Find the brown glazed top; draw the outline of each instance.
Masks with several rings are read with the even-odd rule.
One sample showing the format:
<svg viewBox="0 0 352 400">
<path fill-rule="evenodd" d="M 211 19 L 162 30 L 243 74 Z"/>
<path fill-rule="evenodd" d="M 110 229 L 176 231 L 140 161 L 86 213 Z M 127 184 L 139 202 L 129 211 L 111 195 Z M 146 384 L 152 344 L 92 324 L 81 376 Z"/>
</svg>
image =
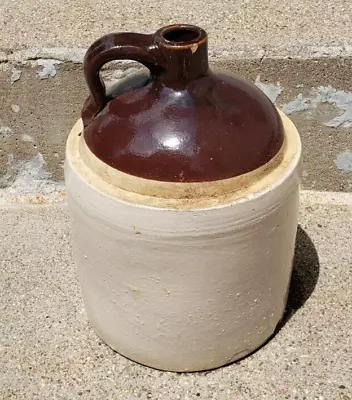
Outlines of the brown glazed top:
<svg viewBox="0 0 352 400">
<path fill-rule="evenodd" d="M 90 150 L 103 162 L 123 172 L 147 179 L 172 182 L 203 182 L 231 178 L 251 171 L 264 165 L 276 155 L 283 144 L 284 134 L 280 116 L 271 102 L 257 87 L 235 75 L 226 73 L 216 73 L 210 70 L 208 65 L 207 36 L 203 29 L 186 25 L 174 25 L 159 30 L 153 35 L 126 33 L 108 35 L 100 39 L 90 47 L 85 57 L 84 68 L 90 94 L 82 110 L 84 129 L 84 138 Z M 129 59 L 139 61 L 150 69 L 150 74 L 136 74 L 114 88 L 107 94 L 98 72 L 105 63 L 117 59 Z"/>
</svg>

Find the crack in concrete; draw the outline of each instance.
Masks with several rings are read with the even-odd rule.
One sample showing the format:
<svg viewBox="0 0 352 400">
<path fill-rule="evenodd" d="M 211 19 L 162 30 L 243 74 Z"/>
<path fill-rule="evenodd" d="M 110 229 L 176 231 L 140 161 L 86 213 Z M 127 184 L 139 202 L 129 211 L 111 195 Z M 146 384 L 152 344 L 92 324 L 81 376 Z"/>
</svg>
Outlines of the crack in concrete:
<svg viewBox="0 0 352 400">
<path fill-rule="evenodd" d="M 307 59 L 329 57 L 352 57 L 352 43 L 341 42 L 343 43 L 330 43 L 326 44 L 314 43 L 308 43 L 302 44 L 296 43 L 289 45 L 285 44 L 278 46 L 249 46 L 237 47 L 232 51 L 219 51 L 213 50 L 209 52 L 210 58 L 215 58 L 256 59 L 263 61 L 264 59 L 279 58 L 285 59 L 290 58 Z M 22 62 L 35 61 L 41 59 L 55 59 L 64 62 L 82 63 L 87 48 L 74 47 L 70 48 L 63 47 L 51 48 L 41 47 L 43 48 L 13 49 L 0 49 L 0 62 Z"/>
<path fill-rule="evenodd" d="M 296 98 L 282 106 L 282 111 L 287 115 L 316 108 L 321 104 L 328 104 L 334 106 L 341 111 L 341 114 L 324 123 L 325 126 L 336 128 L 340 127 L 347 128 L 352 128 L 352 92 L 347 92 L 342 90 L 338 90 L 329 85 L 330 86 L 320 86 L 316 88 L 312 88 L 309 95 L 305 97 L 300 93 Z"/>
<path fill-rule="evenodd" d="M 11 84 L 12 84 L 19 80 L 21 76 L 22 72 L 22 71 L 16 68 L 13 68 L 12 71 L 11 78 L 10 76 Z"/>
<path fill-rule="evenodd" d="M 58 60 L 52 59 L 39 59 L 37 62 L 38 65 L 42 67 L 42 69 L 41 70 L 37 72 L 40 79 L 46 79 L 50 77 L 55 77 L 57 73 L 56 69 L 56 65 L 58 65 L 62 63 L 63 62 Z"/>
<path fill-rule="evenodd" d="M 4 204 L 9 203 L 17 202 L 32 203 L 40 203 L 62 201 L 64 194 L 64 182 L 56 182 L 51 179 L 52 174 L 45 170 L 45 161 L 42 154 L 40 152 L 29 161 L 17 160 L 11 153 L 8 157 L 7 168 L 5 175 L 0 178 L 0 187 L 4 188 L 0 192 L 0 203 Z"/>
<path fill-rule="evenodd" d="M 342 153 L 340 153 L 335 160 L 335 164 L 338 169 L 344 172 L 348 173 L 352 172 L 352 152 L 348 151 Z"/>
<path fill-rule="evenodd" d="M 257 87 L 261 89 L 272 102 L 275 103 L 278 97 L 281 93 L 283 89 L 280 85 L 280 83 L 275 84 L 262 82 L 260 78 L 261 78 L 259 74 L 254 82 Z"/>
</svg>

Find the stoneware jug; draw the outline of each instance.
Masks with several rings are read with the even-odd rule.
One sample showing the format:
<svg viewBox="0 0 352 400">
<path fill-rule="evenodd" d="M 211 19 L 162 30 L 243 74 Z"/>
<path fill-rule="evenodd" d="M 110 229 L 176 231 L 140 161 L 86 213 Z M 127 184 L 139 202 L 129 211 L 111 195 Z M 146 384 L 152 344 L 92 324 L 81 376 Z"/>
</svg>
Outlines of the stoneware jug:
<svg viewBox="0 0 352 400">
<path fill-rule="evenodd" d="M 300 138 L 292 122 L 255 86 L 235 75 L 208 68 L 207 32 L 195 26 L 173 25 L 158 30 L 155 34 L 115 33 L 100 38 L 87 51 L 84 62 L 84 72 L 90 94 L 83 107 L 82 118 L 74 125 L 67 142 L 65 173 L 69 207 L 73 229 L 73 242 L 83 298 L 90 323 L 100 337 L 117 352 L 139 363 L 159 369 L 173 371 L 196 371 L 216 368 L 242 358 L 262 345 L 274 332 L 284 313 L 291 273 L 297 225 L 301 156 Z M 149 70 L 133 75 L 106 91 L 99 69 L 107 62 L 120 59 L 136 60 Z"/>
</svg>

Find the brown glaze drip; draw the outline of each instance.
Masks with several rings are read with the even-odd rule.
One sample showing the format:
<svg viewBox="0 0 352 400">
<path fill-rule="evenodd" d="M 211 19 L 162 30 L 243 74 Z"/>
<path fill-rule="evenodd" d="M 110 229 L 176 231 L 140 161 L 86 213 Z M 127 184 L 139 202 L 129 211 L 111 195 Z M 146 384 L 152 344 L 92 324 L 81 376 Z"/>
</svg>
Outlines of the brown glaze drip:
<svg viewBox="0 0 352 400">
<path fill-rule="evenodd" d="M 85 60 L 85 75 L 91 93 L 83 109 L 84 137 L 89 148 L 97 157 L 110 166 L 126 173 L 148 179 L 173 182 L 206 182 L 238 176 L 260 167 L 272 159 L 282 147 L 284 135 L 280 117 L 272 103 L 258 88 L 235 75 L 210 71 L 208 66 L 207 43 L 206 33 L 198 27 L 177 25 L 160 29 L 155 35 L 123 34 L 111 34 L 99 40 L 88 50 Z M 99 75 L 99 68 L 108 61 L 123 58 L 136 60 L 150 68 L 150 74 L 136 74 L 117 86 L 107 96 Z"/>
</svg>

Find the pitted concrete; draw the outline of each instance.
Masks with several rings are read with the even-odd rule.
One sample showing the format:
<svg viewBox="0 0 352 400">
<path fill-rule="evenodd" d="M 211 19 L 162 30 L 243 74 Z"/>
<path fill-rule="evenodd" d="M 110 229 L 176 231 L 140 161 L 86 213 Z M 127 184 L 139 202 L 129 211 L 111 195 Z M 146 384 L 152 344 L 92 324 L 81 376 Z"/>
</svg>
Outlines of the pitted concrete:
<svg viewBox="0 0 352 400">
<path fill-rule="evenodd" d="M 256 54 L 274 56 L 287 54 L 313 57 L 320 56 L 345 56 L 352 51 L 352 33 L 350 27 L 351 15 L 350 2 L 346 0 L 335 0 L 331 2 L 298 0 L 290 2 L 275 0 L 237 0 L 207 1 L 195 0 L 191 2 L 185 0 L 169 1 L 152 0 L 148 1 L 108 0 L 51 1 L 43 0 L 35 2 L 31 0 L 23 0 L 19 3 L 11 0 L 2 0 L 0 7 L 0 29 L 2 33 L 0 40 L 0 49 L 5 55 L 17 49 L 40 49 L 44 48 L 85 49 L 96 39 L 106 33 L 126 31 L 151 33 L 162 26 L 177 23 L 186 23 L 199 25 L 208 31 L 211 48 L 225 57 L 225 52 L 232 54 Z"/>
<path fill-rule="evenodd" d="M 1 202 L 35 202 L 39 203 L 63 200 L 63 164 L 66 139 L 71 128 L 80 115 L 80 110 L 87 95 L 87 91 L 83 76 L 82 65 L 74 63 L 49 64 L 50 68 L 43 73 L 43 63 L 32 60 L 32 65 L 18 64 L 0 73 L 0 96 L 3 100 L 1 105 L 0 128 L 0 185 L 4 190 L 0 191 Z M 300 132 L 303 145 L 303 189 L 352 192 L 352 174 L 348 166 L 352 129 L 351 123 L 352 69 L 352 58 L 316 60 L 278 59 L 253 60 L 223 59 L 211 58 L 211 65 L 237 73 L 254 82 L 275 101 L 277 106 L 287 111 Z M 109 84 L 136 70 L 138 64 L 125 64 L 125 69 L 112 69 L 104 71 L 105 81 Z M 13 82 L 14 71 L 21 71 L 17 76 L 17 80 Z"/>
<path fill-rule="evenodd" d="M 211 372 L 188 374 L 159 372 L 136 364 L 115 353 L 97 337 L 87 321 L 80 293 L 70 242 L 70 228 L 66 205 L 0 207 L 0 255 L 0 300 L 1 308 L 0 337 L 1 350 L 0 365 L 0 399 L 41 399 L 132 400 L 136 399 L 169 400 L 203 399 L 210 400 L 281 400 L 286 399 L 309 400 L 352 400 L 350 357 L 352 349 L 350 335 L 351 319 L 352 255 L 350 243 L 352 228 L 352 198 L 348 194 L 302 192 L 300 226 L 298 231 L 293 274 L 286 317 L 280 330 L 267 344 L 253 354 L 239 362 Z"/>
</svg>

